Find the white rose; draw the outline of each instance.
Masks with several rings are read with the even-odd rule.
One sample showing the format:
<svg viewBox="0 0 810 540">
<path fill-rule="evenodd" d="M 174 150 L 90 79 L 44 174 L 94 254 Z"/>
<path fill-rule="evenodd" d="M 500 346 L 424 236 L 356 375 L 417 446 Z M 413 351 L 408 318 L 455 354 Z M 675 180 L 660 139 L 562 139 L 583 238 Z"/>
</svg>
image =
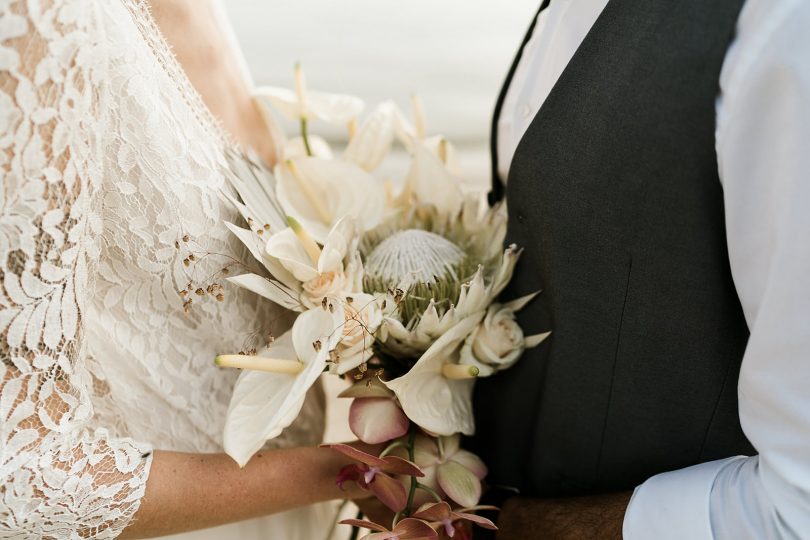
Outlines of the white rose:
<svg viewBox="0 0 810 540">
<path fill-rule="evenodd" d="M 346 286 L 349 281 L 345 273 L 341 268 L 336 270 L 323 273 L 314 278 L 302 284 L 302 288 L 301 299 L 305 306 L 311 309 L 320 305 L 325 297 L 339 297 L 346 290 Z"/>
<path fill-rule="evenodd" d="M 515 311 L 510 307 L 499 304 L 493 304 L 489 308 L 484 319 L 466 340 L 461 352 L 461 363 L 477 366 L 480 370 L 479 377 L 491 376 L 494 372 L 511 367 L 519 358 L 526 347 L 523 331 L 515 320 Z"/>
</svg>

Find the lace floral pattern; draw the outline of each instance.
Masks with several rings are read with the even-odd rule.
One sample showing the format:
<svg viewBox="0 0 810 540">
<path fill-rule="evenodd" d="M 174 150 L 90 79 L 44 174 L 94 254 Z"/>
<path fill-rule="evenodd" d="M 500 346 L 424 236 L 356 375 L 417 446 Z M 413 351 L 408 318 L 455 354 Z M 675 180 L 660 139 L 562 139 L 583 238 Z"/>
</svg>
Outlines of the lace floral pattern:
<svg viewBox="0 0 810 540">
<path fill-rule="evenodd" d="M 157 30 L 144 4 L 133 0 L 0 0 L 0 348 L 3 360 L 0 399 L 2 490 L 0 533 L 2 537 L 113 538 L 129 523 L 143 495 L 151 461 L 151 448 L 203 452 L 221 451 L 222 424 L 236 374 L 219 370 L 210 362 L 216 353 L 243 349 L 250 339 L 281 328 L 283 316 L 266 303 L 232 288 L 204 290 L 219 279 L 223 268 L 242 255 L 221 222 L 235 217 L 219 193 L 224 186 L 226 137 L 204 107 Z M 311 399 L 297 424 L 277 442 L 278 446 L 318 443 L 323 429 L 322 403 Z"/>
</svg>

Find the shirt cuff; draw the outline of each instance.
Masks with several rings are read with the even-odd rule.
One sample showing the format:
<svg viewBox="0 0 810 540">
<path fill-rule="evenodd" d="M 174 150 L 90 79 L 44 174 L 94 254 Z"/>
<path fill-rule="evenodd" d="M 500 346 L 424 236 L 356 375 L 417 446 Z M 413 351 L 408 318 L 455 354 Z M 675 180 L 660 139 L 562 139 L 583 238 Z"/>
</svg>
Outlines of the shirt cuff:
<svg viewBox="0 0 810 540">
<path fill-rule="evenodd" d="M 654 476 L 636 488 L 625 515 L 623 526 L 623 540 L 645 540 L 653 538 L 657 540 L 709 540 L 713 539 L 710 514 L 710 495 L 716 476 L 723 467 L 732 461 L 745 458 L 740 456 L 701 464 L 687 468 Z"/>
</svg>

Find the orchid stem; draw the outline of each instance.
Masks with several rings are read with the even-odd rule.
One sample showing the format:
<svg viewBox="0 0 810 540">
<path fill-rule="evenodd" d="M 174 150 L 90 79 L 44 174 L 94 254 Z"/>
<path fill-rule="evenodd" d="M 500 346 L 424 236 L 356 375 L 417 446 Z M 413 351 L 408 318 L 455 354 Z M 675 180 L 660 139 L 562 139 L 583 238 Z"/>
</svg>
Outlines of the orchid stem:
<svg viewBox="0 0 810 540">
<path fill-rule="evenodd" d="M 411 481 L 405 513 L 406 517 L 410 517 L 413 512 L 413 503 L 418 482 L 415 476 L 411 476 Z M 409 459 L 413 463 L 415 459 L 415 443 L 417 431 L 415 427 L 411 426 L 410 432 L 407 444 Z"/>
<path fill-rule="evenodd" d="M 379 457 L 383 458 L 390 454 L 394 449 L 401 447 L 407 447 L 406 443 L 399 441 L 395 441 L 383 450 Z"/>
<path fill-rule="evenodd" d="M 437 502 L 442 502 L 442 497 L 434 490 L 428 486 L 425 485 L 417 482 L 417 489 L 421 489 L 431 495 L 436 501 Z"/>
<path fill-rule="evenodd" d="M 310 146 L 308 134 L 308 121 L 306 117 L 302 117 L 300 121 L 300 127 L 302 139 L 304 144 L 305 150 L 308 156 L 314 156 Z"/>
</svg>

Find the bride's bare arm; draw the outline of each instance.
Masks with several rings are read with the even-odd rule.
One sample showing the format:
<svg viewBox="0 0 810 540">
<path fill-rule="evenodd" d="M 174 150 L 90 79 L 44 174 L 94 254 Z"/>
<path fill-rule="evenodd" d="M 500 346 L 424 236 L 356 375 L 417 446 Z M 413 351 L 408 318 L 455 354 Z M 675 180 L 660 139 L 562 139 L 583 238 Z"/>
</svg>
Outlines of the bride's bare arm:
<svg viewBox="0 0 810 540">
<path fill-rule="evenodd" d="M 232 459 L 223 454 L 194 454 L 156 451 L 146 488 L 146 493 L 136 514 L 120 538 L 145 538 L 210 527 L 290 509 L 299 506 L 332 499 L 362 496 L 359 490 L 340 491 L 334 482 L 340 468 L 349 462 L 334 451 L 322 448 L 296 448 L 260 452 L 251 459 L 244 469 L 240 469 Z"/>
</svg>

